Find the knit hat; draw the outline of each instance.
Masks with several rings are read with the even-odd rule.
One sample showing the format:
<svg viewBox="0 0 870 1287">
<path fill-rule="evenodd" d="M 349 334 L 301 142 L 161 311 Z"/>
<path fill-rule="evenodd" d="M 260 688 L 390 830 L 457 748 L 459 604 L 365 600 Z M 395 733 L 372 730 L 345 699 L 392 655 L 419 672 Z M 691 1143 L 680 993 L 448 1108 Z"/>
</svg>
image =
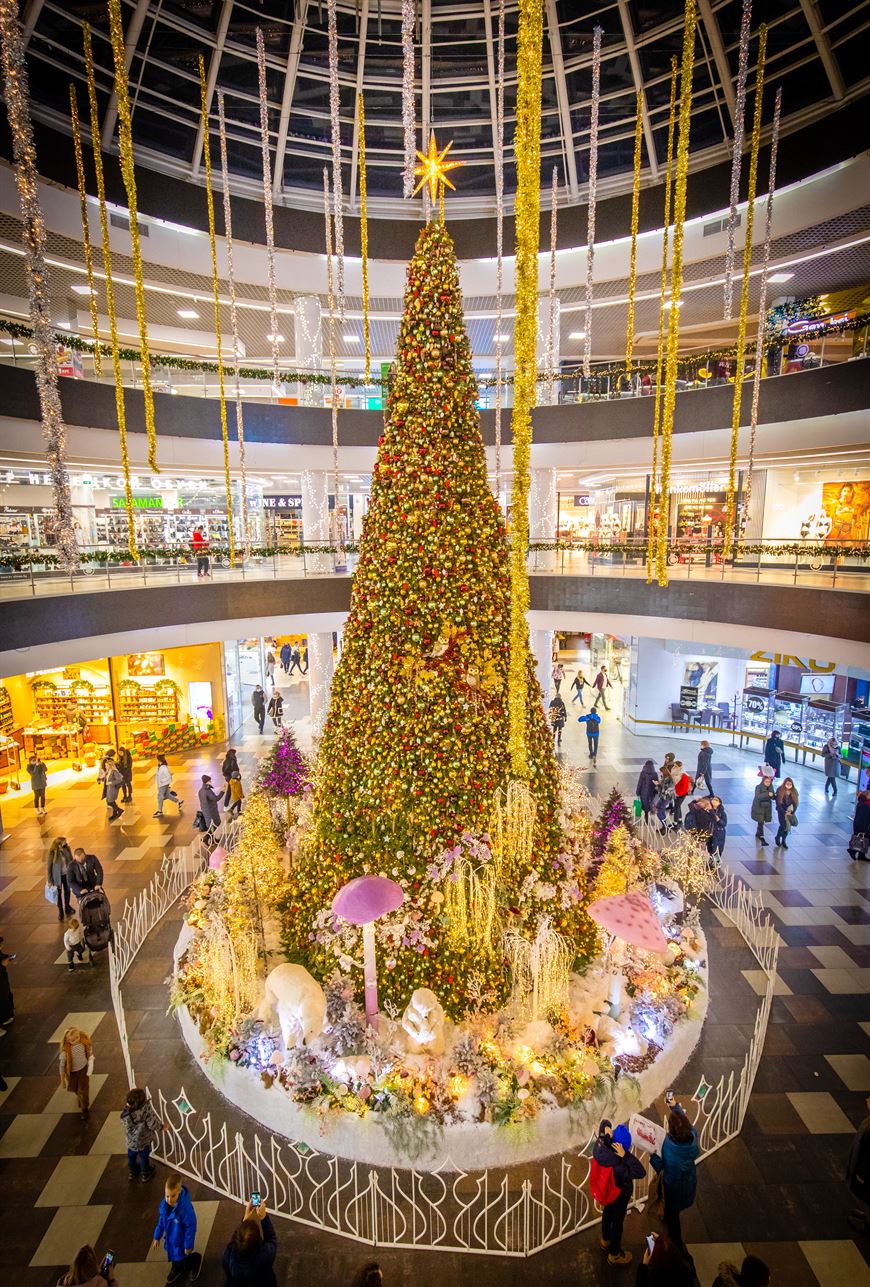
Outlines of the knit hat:
<svg viewBox="0 0 870 1287">
<path fill-rule="evenodd" d="M 612 1136 L 613 1142 L 621 1145 L 626 1151 L 630 1150 L 632 1143 L 632 1137 L 627 1125 L 621 1124 L 614 1129 Z"/>
</svg>

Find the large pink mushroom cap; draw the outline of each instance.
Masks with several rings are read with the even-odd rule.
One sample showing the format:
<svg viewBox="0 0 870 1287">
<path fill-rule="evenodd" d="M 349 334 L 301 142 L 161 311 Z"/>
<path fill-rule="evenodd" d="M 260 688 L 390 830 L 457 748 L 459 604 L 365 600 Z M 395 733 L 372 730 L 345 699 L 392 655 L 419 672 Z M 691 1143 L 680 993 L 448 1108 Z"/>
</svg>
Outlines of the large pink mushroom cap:
<svg viewBox="0 0 870 1287">
<path fill-rule="evenodd" d="M 649 897 L 637 890 L 629 893 L 599 899 L 588 906 L 588 914 L 598 924 L 610 933 L 641 949 L 662 954 L 667 950 L 667 941 Z"/>
<path fill-rule="evenodd" d="M 332 909 L 335 915 L 353 924 L 362 925 L 376 920 L 400 907 L 404 900 L 404 891 L 398 883 L 385 877 L 373 875 L 367 875 L 353 879 L 341 888 L 333 898 Z"/>
</svg>

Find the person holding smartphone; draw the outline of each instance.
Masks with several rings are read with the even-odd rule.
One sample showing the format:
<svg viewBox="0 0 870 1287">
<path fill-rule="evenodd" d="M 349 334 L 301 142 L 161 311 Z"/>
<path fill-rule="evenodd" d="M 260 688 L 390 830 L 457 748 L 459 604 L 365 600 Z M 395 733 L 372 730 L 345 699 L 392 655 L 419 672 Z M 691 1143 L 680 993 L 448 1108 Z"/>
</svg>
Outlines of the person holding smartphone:
<svg viewBox="0 0 870 1287">
<path fill-rule="evenodd" d="M 253 1191 L 245 1208 L 243 1217 L 225 1250 L 223 1258 L 223 1268 L 227 1287 L 277 1287 L 274 1265 L 277 1249 L 277 1236 L 261 1195 L 258 1191 Z"/>
<path fill-rule="evenodd" d="M 58 1287 L 107 1287 L 107 1284 L 118 1284 L 114 1271 L 115 1254 L 111 1251 L 107 1252 L 100 1263 L 93 1248 L 89 1245 L 84 1245 L 79 1250 L 66 1273 L 58 1281 Z"/>
<path fill-rule="evenodd" d="M 676 1101 L 672 1091 L 668 1091 L 665 1098 L 668 1109 L 667 1131 L 660 1153 L 653 1153 L 650 1159 L 651 1167 L 662 1175 L 664 1194 L 664 1220 L 669 1239 L 679 1247 L 683 1246 L 680 1214 L 694 1204 L 697 1186 L 696 1161 L 700 1151 L 696 1132 L 680 1104 Z"/>
<path fill-rule="evenodd" d="M 642 1262 L 638 1269 L 634 1287 L 694 1287 L 697 1280 L 694 1263 L 688 1253 L 673 1242 L 666 1234 L 651 1233 L 647 1238 Z"/>
</svg>

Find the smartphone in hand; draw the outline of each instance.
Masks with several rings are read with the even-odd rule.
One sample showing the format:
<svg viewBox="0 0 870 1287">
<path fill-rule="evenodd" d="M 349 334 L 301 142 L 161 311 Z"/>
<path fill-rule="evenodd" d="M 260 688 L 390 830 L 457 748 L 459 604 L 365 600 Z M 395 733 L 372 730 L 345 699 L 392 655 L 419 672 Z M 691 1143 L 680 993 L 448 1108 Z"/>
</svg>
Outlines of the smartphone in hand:
<svg viewBox="0 0 870 1287">
<path fill-rule="evenodd" d="M 252 1191 L 250 1197 L 251 1206 L 255 1209 L 259 1207 L 261 1203 L 261 1194 L 257 1191 Z"/>
</svg>

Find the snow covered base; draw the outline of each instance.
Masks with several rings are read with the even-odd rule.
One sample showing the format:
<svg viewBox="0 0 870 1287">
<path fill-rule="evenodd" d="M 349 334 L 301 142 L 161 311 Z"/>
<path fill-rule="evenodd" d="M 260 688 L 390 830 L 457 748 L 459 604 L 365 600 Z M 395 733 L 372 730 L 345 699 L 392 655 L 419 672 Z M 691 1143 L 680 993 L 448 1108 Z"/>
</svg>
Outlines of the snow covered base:
<svg viewBox="0 0 870 1287">
<path fill-rule="evenodd" d="M 692 1007 L 693 1018 L 682 1019 L 654 1063 L 636 1076 L 621 1075 L 604 1099 L 584 1101 L 576 1107 L 542 1110 L 536 1118 L 518 1125 L 498 1126 L 477 1122 L 432 1127 L 421 1151 L 411 1157 L 390 1134 L 379 1114 L 330 1113 L 322 1117 L 309 1108 L 296 1104 L 278 1083 L 268 1088 L 254 1072 L 223 1059 L 204 1063 L 205 1044 L 187 1009 L 178 1011 L 183 1038 L 207 1078 L 228 1101 L 268 1130 L 317 1151 L 366 1164 L 430 1171 L 438 1169 L 478 1171 L 490 1167 L 512 1166 L 539 1160 L 585 1144 L 603 1116 L 619 1122 L 653 1102 L 677 1082 L 700 1037 L 708 1004 L 709 982 L 705 966 L 700 971 L 705 985 Z M 185 925 L 174 953 L 176 962 L 186 946 L 190 932 Z M 706 942 L 702 941 L 701 960 L 707 961 Z"/>
</svg>

